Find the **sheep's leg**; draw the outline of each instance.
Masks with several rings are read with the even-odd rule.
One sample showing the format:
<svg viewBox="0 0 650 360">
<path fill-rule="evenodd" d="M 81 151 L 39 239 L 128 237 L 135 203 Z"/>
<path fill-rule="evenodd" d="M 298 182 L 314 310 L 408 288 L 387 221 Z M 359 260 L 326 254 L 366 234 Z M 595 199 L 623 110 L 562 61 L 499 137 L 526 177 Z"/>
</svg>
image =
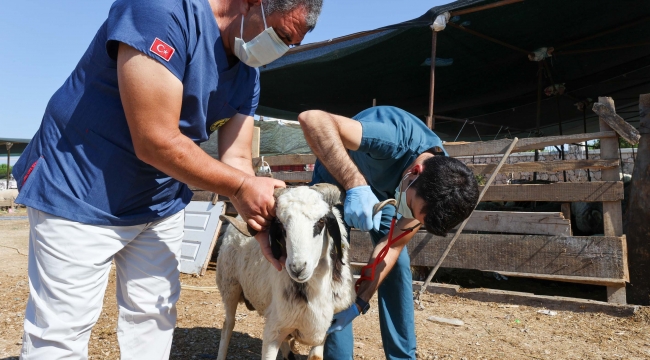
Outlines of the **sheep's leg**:
<svg viewBox="0 0 650 360">
<path fill-rule="evenodd" d="M 278 352 L 282 343 L 285 342 L 286 337 L 292 332 L 288 329 L 278 329 L 270 325 L 274 321 L 269 321 L 268 318 L 265 326 L 263 335 L 262 354 L 262 360 L 276 360 Z"/>
<path fill-rule="evenodd" d="M 324 347 L 323 345 L 319 345 L 311 348 L 307 360 L 323 360 Z"/>
<path fill-rule="evenodd" d="M 297 358 L 293 352 L 290 345 L 289 344 L 288 340 L 284 340 L 281 345 L 280 350 L 281 351 L 283 360 L 297 360 Z"/>
<path fill-rule="evenodd" d="M 234 329 L 236 311 L 239 299 L 242 291 L 241 287 L 238 283 L 230 282 L 233 286 L 228 289 L 222 289 L 221 293 L 225 312 L 225 319 L 222 327 L 217 360 L 225 360 L 226 358 L 228 346 Z"/>
</svg>

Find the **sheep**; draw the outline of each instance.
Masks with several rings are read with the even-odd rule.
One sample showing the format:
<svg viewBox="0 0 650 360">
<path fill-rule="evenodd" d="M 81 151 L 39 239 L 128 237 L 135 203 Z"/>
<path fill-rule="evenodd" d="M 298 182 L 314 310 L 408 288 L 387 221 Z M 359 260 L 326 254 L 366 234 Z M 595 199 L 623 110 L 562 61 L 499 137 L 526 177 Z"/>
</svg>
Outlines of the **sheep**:
<svg viewBox="0 0 650 360">
<path fill-rule="evenodd" d="M 255 310 L 266 319 L 263 335 L 262 359 L 275 360 L 279 349 L 285 359 L 292 359 L 291 346 L 295 340 L 311 347 L 308 360 L 323 359 L 323 344 L 334 314 L 351 306 L 354 300 L 352 277 L 347 257 L 349 244 L 341 213 L 344 194 L 337 187 L 327 184 L 320 184 L 310 187 L 304 186 L 276 191 L 276 220 L 272 223 L 269 233 L 274 256 L 278 259 L 284 252 L 286 256 L 285 266 L 280 273 L 264 258 L 258 243 L 250 234 L 242 220 L 221 216 L 233 225 L 226 230 L 217 260 L 217 282 L 225 309 L 225 318 L 222 329 L 217 360 L 225 360 L 228 346 L 234 326 L 236 309 L 239 302 L 244 302 L 249 310 Z"/>
</svg>

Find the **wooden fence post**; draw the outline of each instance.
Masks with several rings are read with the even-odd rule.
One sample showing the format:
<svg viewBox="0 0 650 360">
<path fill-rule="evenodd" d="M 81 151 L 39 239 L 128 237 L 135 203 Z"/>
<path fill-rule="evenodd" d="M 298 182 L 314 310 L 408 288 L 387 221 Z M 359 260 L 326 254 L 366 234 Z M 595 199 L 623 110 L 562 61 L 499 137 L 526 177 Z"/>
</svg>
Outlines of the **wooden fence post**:
<svg viewBox="0 0 650 360">
<path fill-rule="evenodd" d="M 604 236 L 622 236 L 623 232 L 622 217 L 621 201 L 603 201 L 603 212 Z M 600 153 L 601 159 L 615 159 L 619 157 L 618 150 L 618 137 L 612 138 L 604 138 L 600 140 Z M 607 286 L 607 301 L 613 303 L 626 304 L 626 288 L 624 284 L 619 286 Z M 603 169 L 601 173 L 602 174 L 601 181 L 620 181 L 619 169 Z M 615 112 L 614 100 L 610 97 L 599 97 L 599 102 L 605 105 Z M 600 117 L 600 131 L 611 131 L 611 127 Z M 622 257 L 626 258 L 628 254 L 624 253 Z"/>
<path fill-rule="evenodd" d="M 630 283 L 627 289 L 629 303 L 641 305 L 650 305 L 650 244 L 648 240 L 650 236 L 650 210 L 648 206 L 650 200 L 650 94 L 642 94 L 639 102 L 640 118 L 640 128 L 641 138 L 639 143 L 638 152 L 634 166 L 630 195 L 626 218 L 626 231 L 629 247 L 629 261 Z"/>
</svg>

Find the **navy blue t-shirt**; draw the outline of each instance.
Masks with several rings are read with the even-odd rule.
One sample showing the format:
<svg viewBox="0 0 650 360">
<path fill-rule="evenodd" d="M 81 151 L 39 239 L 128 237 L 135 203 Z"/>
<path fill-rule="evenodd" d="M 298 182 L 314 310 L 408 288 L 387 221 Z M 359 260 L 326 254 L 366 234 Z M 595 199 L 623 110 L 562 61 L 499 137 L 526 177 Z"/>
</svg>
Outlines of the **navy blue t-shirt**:
<svg viewBox="0 0 650 360">
<path fill-rule="evenodd" d="M 13 168 L 20 192 L 17 202 L 54 215 L 89 224 L 126 226 L 144 223 L 172 215 L 185 207 L 193 194 L 185 185 L 140 160 L 136 157 L 119 94 L 116 63 L 119 42 L 127 44 L 161 63 L 183 83 L 183 95 L 179 126 L 182 133 L 198 144 L 208 139 L 210 134 L 237 113 L 252 116 L 257 108 L 259 97 L 259 70 L 238 62 L 230 68 L 218 27 L 208 0 L 117 0 L 111 7 L 108 18 L 98 31 L 86 52 L 71 75 L 49 101 L 40 128 Z"/>
<path fill-rule="evenodd" d="M 439 137 L 415 116 L 399 108 L 388 106 L 376 106 L 363 111 L 352 118 L 362 124 L 362 138 L 359 149 L 347 152 L 377 197 L 381 201 L 395 197 L 395 190 L 399 185 L 403 173 L 419 155 L 438 146 L 446 152 Z M 395 211 L 394 206 L 388 206 L 383 209 L 382 222 L 379 232 L 372 230 L 371 234 L 375 242 L 387 234 L 391 218 Z M 326 182 L 339 185 L 318 159 L 314 168 L 312 183 Z"/>
</svg>

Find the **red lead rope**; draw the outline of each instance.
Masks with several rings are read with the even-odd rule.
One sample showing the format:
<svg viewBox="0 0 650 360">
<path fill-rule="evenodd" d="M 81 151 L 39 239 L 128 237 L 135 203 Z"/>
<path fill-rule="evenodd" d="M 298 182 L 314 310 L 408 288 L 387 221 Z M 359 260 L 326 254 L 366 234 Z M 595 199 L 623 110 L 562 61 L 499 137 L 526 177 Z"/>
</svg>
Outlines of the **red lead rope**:
<svg viewBox="0 0 650 360">
<path fill-rule="evenodd" d="M 361 275 L 359 279 L 355 282 L 355 292 L 358 292 L 361 283 L 366 280 L 373 281 L 375 277 L 375 273 L 377 265 L 382 262 L 391 246 L 396 242 L 414 230 L 414 228 L 404 229 L 404 232 L 394 239 L 392 239 L 393 233 L 397 218 L 395 215 L 392 219 L 390 228 L 388 236 L 388 241 L 387 243 L 378 254 L 372 263 L 363 267 L 361 271 Z M 371 269 L 370 276 L 365 275 L 367 269 Z"/>
</svg>

